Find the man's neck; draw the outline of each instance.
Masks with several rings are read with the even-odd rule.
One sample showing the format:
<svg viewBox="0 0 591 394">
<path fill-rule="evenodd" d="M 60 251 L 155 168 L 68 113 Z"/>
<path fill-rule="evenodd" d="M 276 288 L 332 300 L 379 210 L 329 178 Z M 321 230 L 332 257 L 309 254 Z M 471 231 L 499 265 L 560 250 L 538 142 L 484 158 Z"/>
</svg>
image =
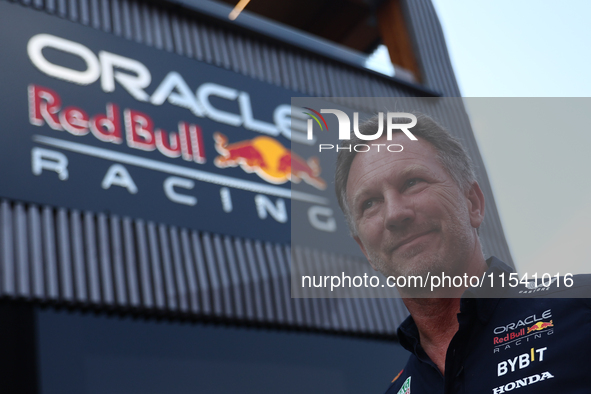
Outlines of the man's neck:
<svg viewBox="0 0 591 394">
<path fill-rule="evenodd" d="M 444 374 L 446 353 L 452 339 L 459 327 L 457 316 L 460 310 L 460 299 L 456 298 L 442 298 L 438 299 L 430 298 L 405 298 L 404 302 L 411 314 L 419 332 L 420 342 L 423 349 L 429 357 L 437 366 L 443 375 Z"/>
<path fill-rule="evenodd" d="M 447 350 L 452 339 L 458 330 L 459 326 L 457 315 L 460 311 L 460 297 L 465 289 L 457 288 L 447 292 L 443 291 L 441 294 L 446 294 L 450 298 L 402 298 L 405 304 L 413 318 L 419 332 L 421 346 L 430 358 L 437 366 L 443 375 L 445 371 L 445 362 Z M 474 263 L 469 265 L 465 272 L 469 277 L 474 275 L 480 277 L 485 273 L 488 267 L 481 253 L 474 259 Z"/>
</svg>

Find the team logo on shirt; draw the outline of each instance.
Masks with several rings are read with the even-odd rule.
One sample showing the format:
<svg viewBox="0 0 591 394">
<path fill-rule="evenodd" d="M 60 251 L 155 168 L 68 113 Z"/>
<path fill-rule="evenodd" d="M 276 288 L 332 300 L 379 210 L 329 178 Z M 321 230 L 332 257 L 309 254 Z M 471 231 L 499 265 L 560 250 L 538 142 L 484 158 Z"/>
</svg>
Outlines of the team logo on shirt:
<svg viewBox="0 0 591 394">
<path fill-rule="evenodd" d="M 535 374 L 528 377 L 513 381 L 501 386 L 492 389 L 493 394 L 502 394 L 513 390 L 517 388 L 525 387 L 554 377 L 552 374 L 547 371 L 540 374 Z"/>
<path fill-rule="evenodd" d="M 492 331 L 495 335 L 493 337 L 494 353 L 509 349 L 540 338 L 544 335 L 551 335 L 554 333 L 553 328 L 552 311 L 549 309 L 539 314 L 534 314 L 506 325 L 497 327 Z"/>
<path fill-rule="evenodd" d="M 528 328 L 527 334 L 528 333 L 535 331 L 540 331 L 545 329 L 549 327 L 553 327 L 553 321 L 551 320 L 548 322 L 538 322 L 532 326 Z"/>
<path fill-rule="evenodd" d="M 548 348 L 546 347 L 536 349 L 532 347 L 529 352 L 524 353 L 515 357 L 499 362 L 497 368 L 497 376 L 502 376 L 508 373 L 515 372 L 527 368 L 531 365 L 533 365 L 544 361 L 544 357 L 545 353 Z"/>
<path fill-rule="evenodd" d="M 544 311 L 541 315 L 537 314 L 530 315 L 523 319 L 521 319 L 515 322 L 512 322 L 506 325 L 497 327 L 492 332 L 497 335 L 500 334 L 518 329 L 521 327 L 529 326 L 535 323 L 551 318 L 552 314 L 551 309 L 547 309 L 549 310 Z"/>
<path fill-rule="evenodd" d="M 410 375 L 403 384 L 397 394 L 410 394 L 410 389 L 411 379 Z"/>
</svg>

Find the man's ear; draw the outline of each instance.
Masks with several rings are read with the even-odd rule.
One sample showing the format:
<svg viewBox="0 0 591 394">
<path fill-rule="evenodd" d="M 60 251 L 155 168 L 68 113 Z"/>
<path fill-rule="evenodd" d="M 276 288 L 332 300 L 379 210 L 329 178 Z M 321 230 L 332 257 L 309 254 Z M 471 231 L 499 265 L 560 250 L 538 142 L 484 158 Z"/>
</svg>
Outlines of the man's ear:
<svg viewBox="0 0 591 394">
<path fill-rule="evenodd" d="M 484 219 L 485 211 L 485 201 L 483 193 L 478 183 L 474 182 L 466 194 L 466 196 L 468 203 L 468 210 L 472 227 L 479 228 Z"/>
<path fill-rule="evenodd" d="M 358 236 L 353 236 L 353 237 L 359 246 L 361 250 L 365 256 L 372 268 L 377 271 L 376 267 L 375 267 L 370 259 L 362 242 Z"/>
</svg>

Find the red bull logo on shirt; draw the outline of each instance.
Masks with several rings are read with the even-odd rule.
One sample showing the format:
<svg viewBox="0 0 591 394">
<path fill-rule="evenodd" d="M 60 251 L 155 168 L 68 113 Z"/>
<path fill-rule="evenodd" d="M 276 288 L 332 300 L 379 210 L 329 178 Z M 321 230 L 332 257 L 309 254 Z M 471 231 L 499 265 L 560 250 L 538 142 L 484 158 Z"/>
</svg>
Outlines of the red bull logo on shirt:
<svg viewBox="0 0 591 394">
<path fill-rule="evenodd" d="M 282 184 L 290 181 L 296 183 L 303 181 L 321 190 L 326 189 L 326 182 L 319 177 L 321 169 L 317 158 L 313 157 L 305 160 L 288 149 L 275 139 L 265 136 L 259 136 L 249 140 L 245 140 L 233 143 L 229 143 L 227 138 L 223 133 L 214 132 L 215 147 L 220 156 L 216 157 L 214 162 L 217 167 L 222 168 L 240 166 L 246 173 L 255 173 L 267 182 L 275 184 Z"/>
<path fill-rule="evenodd" d="M 544 329 L 549 327 L 553 327 L 553 321 L 551 320 L 548 322 L 538 322 L 532 326 L 528 328 L 527 334 L 528 333 L 535 331 L 540 331 Z"/>
</svg>

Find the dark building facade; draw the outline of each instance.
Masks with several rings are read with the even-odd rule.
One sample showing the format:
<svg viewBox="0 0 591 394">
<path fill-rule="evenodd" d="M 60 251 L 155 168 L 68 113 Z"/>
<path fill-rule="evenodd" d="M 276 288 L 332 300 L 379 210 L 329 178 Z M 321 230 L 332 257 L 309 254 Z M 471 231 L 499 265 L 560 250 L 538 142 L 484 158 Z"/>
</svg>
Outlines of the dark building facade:
<svg viewBox="0 0 591 394">
<path fill-rule="evenodd" d="M 273 179 L 220 165 L 220 149 L 264 133 L 289 146 L 280 125 L 292 96 L 332 97 L 333 103 L 369 113 L 382 110 L 380 97 L 460 97 L 438 19 L 429 0 L 392 2 L 391 10 L 403 23 L 412 58 L 402 53 L 394 78 L 364 68 L 365 54 L 252 14 L 241 15 L 234 23 L 227 20 L 230 6 L 212 1 L 25 0 L 0 2 L 2 41 L 3 139 L 0 199 L 0 268 L 2 372 L 7 392 L 37 393 L 332 392 L 366 392 L 383 390 L 407 358 L 396 342 L 396 328 L 408 313 L 400 300 L 387 298 L 291 298 L 290 267 L 293 257 L 315 263 L 327 258 L 363 264 L 358 256 L 307 248 L 291 243 L 289 205 L 296 195 Z M 466 144 L 476 164 L 479 180 L 487 199 L 487 220 L 481 231 L 486 253 L 511 262 L 490 186 L 466 113 L 458 106 L 436 114 Z M 391 2 L 381 2 L 374 11 L 379 19 L 384 8 Z M 393 53 L 397 40 L 381 37 Z M 331 173 L 321 174 L 330 183 Z M 302 201 L 316 196 L 308 192 Z"/>
</svg>

